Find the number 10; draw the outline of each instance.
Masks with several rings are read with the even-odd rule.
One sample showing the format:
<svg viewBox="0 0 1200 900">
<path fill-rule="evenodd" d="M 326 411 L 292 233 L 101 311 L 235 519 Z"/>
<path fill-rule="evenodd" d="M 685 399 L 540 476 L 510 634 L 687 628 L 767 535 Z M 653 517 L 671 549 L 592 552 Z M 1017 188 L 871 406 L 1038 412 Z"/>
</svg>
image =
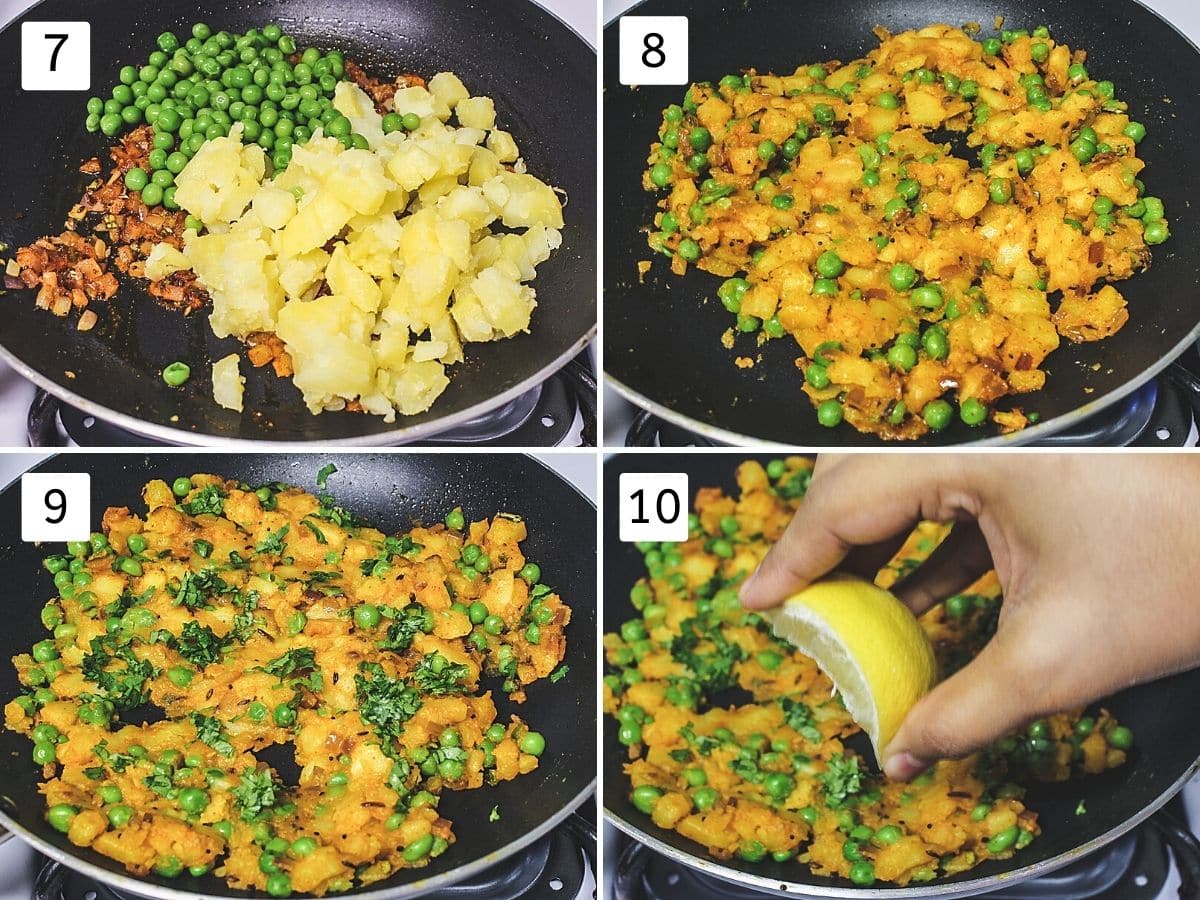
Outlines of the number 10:
<svg viewBox="0 0 1200 900">
<path fill-rule="evenodd" d="M 655 504 L 658 521 L 665 524 L 672 524 L 678 519 L 681 511 L 681 502 L 678 494 L 674 489 L 666 488 L 659 491 Z M 645 517 L 644 504 L 644 492 L 641 488 L 630 494 L 630 499 L 635 501 L 637 505 L 637 516 L 632 520 L 634 524 L 649 524 L 650 520 Z M 665 511 L 663 502 L 668 499 L 673 509 L 669 516 Z"/>
</svg>

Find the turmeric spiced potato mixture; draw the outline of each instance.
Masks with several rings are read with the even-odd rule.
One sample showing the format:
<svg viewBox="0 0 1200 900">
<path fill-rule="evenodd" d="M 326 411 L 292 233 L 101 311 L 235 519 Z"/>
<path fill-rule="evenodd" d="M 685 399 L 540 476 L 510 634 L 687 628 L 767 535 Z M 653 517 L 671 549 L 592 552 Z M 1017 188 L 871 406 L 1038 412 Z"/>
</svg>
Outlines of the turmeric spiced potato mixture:
<svg viewBox="0 0 1200 900">
<path fill-rule="evenodd" d="M 809 485 L 811 462 L 794 459 L 742 463 L 737 470 L 738 496 L 726 496 L 718 488 L 700 488 L 684 544 L 641 544 L 648 575 L 634 586 L 629 597 L 638 614 L 603 640 L 611 672 L 604 680 L 604 709 L 619 721 L 618 740 L 627 747 L 631 802 L 658 827 L 675 830 L 719 859 L 795 861 L 821 876 L 842 876 L 859 885 L 924 882 L 968 870 L 987 859 L 1009 859 L 1039 835 L 1038 814 L 1023 801 L 1030 781 L 1062 781 L 1123 765 L 1134 736 L 1102 709 L 1093 715 L 1080 710 L 1048 717 L 963 760 L 942 761 L 911 783 L 888 782 L 847 744 L 859 730 L 814 662 L 774 636 L 760 617 L 739 606 L 737 588 L 780 535 Z M 968 590 L 931 609 L 919 619 L 933 644 L 944 676 L 974 657 L 993 633 L 1001 602 L 996 576 L 991 572 Z M 877 581 L 885 587 L 920 563 L 949 532 L 946 526 L 923 522 Z M 750 695 L 730 705 L 725 692 L 735 687 Z"/>
<path fill-rule="evenodd" d="M 458 507 L 442 523 L 390 537 L 358 521 L 323 492 L 317 496 L 277 483 L 256 488 L 208 474 L 146 484 L 144 518 L 120 507 L 106 510 L 101 531 L 45 561 L 60 595 L 44 607 L 42 621 L 52 634 L 12 660 L 27 691 L 5 705 L 6 726 L 32 737 L 34 761 L 42 766 L 47 820 L 73 843 L 115 859 L 137 875 L 215 872 L 232 887 L 265 890 L 275 896 L 343 891 L 387 878 L 401 868 L 424 866 L 455 841 L 452 823 L 437 812 L 443 791 L 477 789 L 536 769 L 546 740 L 518 718 L 500 722 L 491 694 L 480 686 L 480 674 L 500 675 L 511 700 L 524 701 L 524 685 L 555 674 L 564 656 L 569 610 L 520 551 L 526 525 L 513 514 L 468 523 Z M 253 751 L 294 741 L 300 784 L 288 787 Z M 165 721 L 125 725 L 119 716 L 146 703 L 162 709 Z"/>
<path fill-rule="evenodd" d="M 823 426 L 842 423 L 890 439 L 911 439 L 947 427 L 956 415 L 968 425 L 1016 431 L 1037 418 L 1002 398 L 1040 390 L 1047 379 L 1042 363 L 1061 341 L 1096 341 L 1116 333 L 1129 317 L 1117 284 L 1150 264 L 1150 248 L 1170 236 L 1161 200 L 1145 194 L 1137 148 L 1147 129 L 1131 118 L 1112 81 L 1096 79 L 1085 66 L 1086 52 L 1059 42 L 1044 27 L 980 40 L 945 24 L 894 35 L 876 28 L 880 46 L 861 59 L 804 66 L 785 76 L 748 72 L 690 86 L 681 105 L 668 106 L 642 182 L 647 190 L 664 192 L 648 243 L 681 275 L 690 264 L 724 278 L 717 295 L 736 320 L 722 340 L 746 367 L 766 341 L 789 337 L 799 345 L 798 374 Z M 966 132 L 970 160 L 952 154 L 945 132 Z"/>
</svg>

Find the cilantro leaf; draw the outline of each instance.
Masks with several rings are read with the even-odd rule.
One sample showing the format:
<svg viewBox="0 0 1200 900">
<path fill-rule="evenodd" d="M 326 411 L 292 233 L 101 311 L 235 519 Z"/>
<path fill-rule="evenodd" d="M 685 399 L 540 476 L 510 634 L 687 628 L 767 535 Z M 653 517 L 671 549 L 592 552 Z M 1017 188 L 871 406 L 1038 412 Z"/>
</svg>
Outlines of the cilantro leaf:
<svg viewBox="0 0 1200 900">
<path fill-rule="evenodd" d="M 386 747 L 402 732 L 404 724 L 419 710 L 422 703 L 419 693 L 401 680 L 388 677 L 379 663 L 361 663 L 360 674 L 355 674 L 356 697 L 360 719 L 373 726 Z"/>
<path fill-rule="evenodd" d="M 262 671 L 277 676 L 281 682 L 286 680 L 295 673 L 310 671 L 316 669 L 315 653 L 312 648 L 305 647 L 292 649 L 262 667 Z"/>
<path fill-rule="evenodd" d="M 272 533 L 262 540 L 256 545 L 255 550 L 258 553 L 282 555 L 285 549 L 284 539 L 290 530 L 290 524 L 285 524 L 279 529 Z"/>
<path fill-rule="evenodd" d="M 413 672 L 413 680 L 424 693 L 435 695 L 459 694 L 466 690 L 462 682 L 469 674 L 469 667 L 464 664 L 451 663 L 439 651 L 425 655 Z"/>
<path fill-rule="evenodd" d="M 498 805 L 494 806 L 489 814 L 488 821 L 493 823 L 499 821 L 501 817 L 499 812 Z"/>
<path fill-rule="evenodd" d="M 393 556 L 403 556 L 407 558 L 413 558 L 423 549 L 423 545 L 415 543 L 409 535 L 398 538 L 394 537 L 386 537 L 378 557 L 364 559 L 360 564 L 361 574 L 377 577 L 381 577 L 391 570 L 391 561 Z"/>
<path fill-rule="evenodd" d="M 250 591 L 243 595 L 239 593 L 235 597 L 234 602 L 241 607 L 241 611 L 235 615 L 229 637 L 245 644 L 259 626 L 261 622 L 255 614 L 259 600 L 259 594 L 255 591 Z"/>
<path fill-rule="evenodd" d="M 190 501 L 180 504 L 180 508 L 189 515 L 195 516 L 203 514 L 222 515 L 227 494 L 216 484 L 211 484 L 196 492 Z"/>
<path fill-rule="evenodd" d="M 235 749 L 224 732 L 220 721 L 215 717 L 210 717 L 193 711 L 188 715 L 197 733 L 197 739 L 206 744 L 222 756 L 231 757 L 235 754 Z"/>
<path fill-rule="evenodd" d="M 801 702 L 785 697 L 779 701 L 785 717 L 785 723 L 796 731 L 806 740 L 811 743 L 820 743 L 822 736 L 815 724 L 811 708 Z"/>
<path fill-rule="evenodd" d="M 680 622 L 680 634 L 673 639 L 670 648 L 673 658 L 689 668 L 702 687 L 713 692 L 735 687 L 734 665 L 745 657 L 745 651 L 738 645 L 727 640 L 718 624 L 707 623 L 698 618 L 690 618 Z M 711 650 L 702 649 L 706 645 L 711 645 Z"/>
<path fill-rule="evenodd" d="M 301 520 L 301 524 L 308 528 L 313 534 L 319 544 L 327 544 L 328 542 L 323 532 L 309 519 L 306 518 Z"/>
<path fill-rule="evenodd" d="M 192 619 L 184 624 L 179 636 L 175 640 L 175 649 L 197 668 L 201 669 L 219 660 L 225 643 L 207 626 L 203 626 Z"/>
<path fill-rule="evenodd" d="M 377 645 L 382 649 L 389 650 L 404 650 L 411 646 L 414 636 L 419 632 L 425 631 L 426 619 L 426 610 L 421 604 L 413 603 L 397 611 L 396 616 L 392 623 L 388 628 L 386 638 Z"/>
<path fill-rule="evenodd" d="M 570 667 L 565 663 L 561 665 L 550 674 L 549 679 L 551 683 L 556 683 L 564 678 L 569 673 Z"/>
<path fill-rule="evenodd" d="M 322 491 L 326 490 L 329 476 L 339 471 L 334 463 L 328 463 L 319 469 L 316 478 L 316 486 Z"/>
<path fill-rule="evenodd" d="M 209 567 L 199 572 L 187 571 L 175 592 L 175 605 L 181 605 L 190 610 L 209 606 L 211 601 L 220 595 L 229 593 L 235 590 L 217 574 L 215 567 Z"/>
<path fill-rule="evenodd" d="M 268 769 L 257 770 L 248 767 L 242 773 L 240 782 L 231 792 L 240 811 L 241 818 L 247 822 L 260 819 L 264 811 L 274 807 L 282 791 L 282 786 L 275 780 L 273 772 Z"/>
<path fill-rule="evenodd" d="M 90 652 L 84 656 L 81 666 L 83 677 L 99 686 L 108 700 L 121 710 L 131 709 L 147 702 L 149 698 L 146 682 L 159 672 L 151 662 L 139 659 L 128 644 L 118 644 L 114 635 L 105 635 L 93 638 L 90 644 Z M 116 670 L 112 668 L 112 663 L 123 663 Z"/>
<path fill-rule="evenodd" d="M 847 757 L 843 754 L 839 754 L 827 760 L 827 768 L 817 776 L 822 785 L 827 806 L 833 809 L 841 807 L 849 797 L 856 795 L 861 791 L 863 774 L 859 768 L 859 759 L 855 757 Z"/>
</svg>

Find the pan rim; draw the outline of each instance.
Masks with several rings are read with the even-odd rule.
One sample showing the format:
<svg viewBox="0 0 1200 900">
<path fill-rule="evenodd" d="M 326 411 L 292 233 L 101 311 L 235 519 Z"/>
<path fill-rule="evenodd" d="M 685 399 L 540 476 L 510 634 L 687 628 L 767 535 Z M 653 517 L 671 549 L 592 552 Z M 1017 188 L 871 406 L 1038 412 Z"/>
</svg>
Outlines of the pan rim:
<svg viewBox="0 0 1200 900">
<path fill-rule="evenodd" d="M 0 358 L 30 382 L 83 412 L 117 425 L 139 437 L 163 441 L 174 446 L 203 448 L 212 447 L 232 447 L 248 449 L 252 447 L 302 445 L 309 447 L 381 447 L 401 445 L 436 436 L 494 410 L 543 383 L 593 342 L 598 335 L 599 301 L 599 274 L 602 268 L 597 246 L 592 302 L 595 313 L 587 330 L 546 365 L 500 394 L 485 399 L 460 411 L 416 425 L 365 435 L 308 440 L 303 438 L 241 437 L 220 436 L 201 430 L 193 431 L 143 420 L 134 415 L 113 410 L 99 402 L 89 400 L 45 375 L 20 359 L 5 345 L 0 342 Z M 528 6 L 566 31 L 598 60 L 601 34 L 590 40 L 559 15 L 537 0 L 524 0 Z M 48 1 L 37 0 L 0 27 L 0 32 L 15 28 Z M 598 179 L 595 184 L 599 196 Z"/>
<path fill-rule="evenodd" d="M 249 450 L 294 445 L 317 448 L 366 447 L 384 447 L 404 444 L 435 436 L 498 408 L 543 383 L 594 341 L 598 326 L 593 323 L 586 332 L 543 368 L 503 392 L 460 411 L 416 425 L 365 435 L 316 439 L 231 437 L 212 434 L 203 430 L 192 431 L 151 422 L 110 408 L 99 402 L 90 400 L 60 384 L 18 358 L 7 346 L 0 344 L 0 358 L 30 382 L 83 412 L 120 427 L 136 436 L 163 441 L 171 445 L 201 449 L 217 447 Z"/>
<path fill-rule="evenodd" d="M 518 836 L 491 853 L 437 875 L 415 881 L 368 891 L 353 891 L 340 895 L 357 900 L 391 900 L 420 897 L 440 888 L 457 884 L 504 861 L 543 837 L 576 812 L 587 798 L 597 793 L 598 776 L 594 770 L 591 779 L 559 809 L 538 826 Z M 196 893 L 141 880 L 124 872 L 115 872 L 66 852 L 25 828 L 0 805 L 0 823 L 9 833 L 60 864 L 94 878 L 104 884 L 128 891 L 133 895 L 160 900 L 196 900 Z M 541 468 L 572 491 L 595 512 L 599 506 L 581 488 L 532 452 L 509 454 L 519 456 Z M 111 458 L 113 454 L 84 451 L 51 453 L 24 470 L 31 473 L 60 457 L 78 459 L 89 454 Z M 206 900 L 241 900 L 259 895 L 253 891 L 241 891 L 237 893 L 205 895 Z M 21 480 L 21 473 L 1 488 L 0 493 L 12 490 Z M 142 450 L 119 455 L 145 455 Z M 257 455 L 284 455 L 260 451 Z M 414 452 L 413 456 L 429 455 Z M 594 766 L 595 759 L 587 760 Z M 213 456 L 226 455 L 216 452 Z"/>
<path fill-rule="evenodd" d="M 1097 398 L 1089 398 L 1086 402 L 1059 416 L 1010 435 L 996 435 L 949 445 L 956 447 L 1011 447 L 1024 445 L 1060 432 L 1109 407 L 1135 391 L 1168 367 L 1191 345 L 1200 340 L 1200 316 L 1188 334 L 1156 362 L 1136 376 Z M 604 379 L 626 399 L 679 427 L 693 431 L 705 437 L 735 446 L 790 447 L 838 447 L 843 445 L 836 443 L 813 445 L 771 441 L 753 437 L 695 420 L 685 414 L 679 413 L 629 387 L 605 368 Z M 1170 20 L 1142 0 L 1124 0 L 1156 19 L 1172 31 L 1199 56 L 1200 46 Z M 640 0 L 604 23 L 602 37 L 606 38 L 622 17 L 647 4 L 651 0 Z M 920 447 L 918 442 L 879 442 L 879 447 Z M 607 89 L 602 81 L 601 90 Z"/>
<path fill-rule="evenodd" d="M 1072 849 L 1045 860 L 993 876 L 952 883 L 925 883 L 912 887 L 868 889 L 781 881 L 732 869 L 714 860 L 703 859 L 690 852 L 680 850 L 644 832 L 637 826 L 628 822 L 603 805 L 604 818 L 629 837 L 691 868 L 726 881 L 786 893 L 795 892 L 804 895 L 872 900 L 876 898 L 910 898 L 916 896 L 936 896 L 945 899 L 970 896 L 997 889 L 1005 884 L 1016 884 L 1061 868 L 1099 849 L 1132 830 L 1158 811 L 1183 788 L 1200 769 L 1199 755 L 1170 786 L 1135 814 L 1107 831 Z"/>
</svg>

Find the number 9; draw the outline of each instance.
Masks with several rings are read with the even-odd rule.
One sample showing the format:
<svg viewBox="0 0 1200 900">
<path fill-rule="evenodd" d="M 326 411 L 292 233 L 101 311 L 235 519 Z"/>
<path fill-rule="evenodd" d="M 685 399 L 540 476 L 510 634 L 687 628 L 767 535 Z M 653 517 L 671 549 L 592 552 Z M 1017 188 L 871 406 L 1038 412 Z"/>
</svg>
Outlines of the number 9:
<svg viewBox="0 0 1200 900">
<path fill-rule="evenodd" d="M 59 524 L 65 519 L 67 512 L 67 507 L 66 496 L 63 490 L 56 488 L 52 488 L 44 495 L 44 505 L 47 510 L 53 513 L 57 513 L 57 517 L 46 516 L 45 521 L 50 524 Z"/>
</svg>

